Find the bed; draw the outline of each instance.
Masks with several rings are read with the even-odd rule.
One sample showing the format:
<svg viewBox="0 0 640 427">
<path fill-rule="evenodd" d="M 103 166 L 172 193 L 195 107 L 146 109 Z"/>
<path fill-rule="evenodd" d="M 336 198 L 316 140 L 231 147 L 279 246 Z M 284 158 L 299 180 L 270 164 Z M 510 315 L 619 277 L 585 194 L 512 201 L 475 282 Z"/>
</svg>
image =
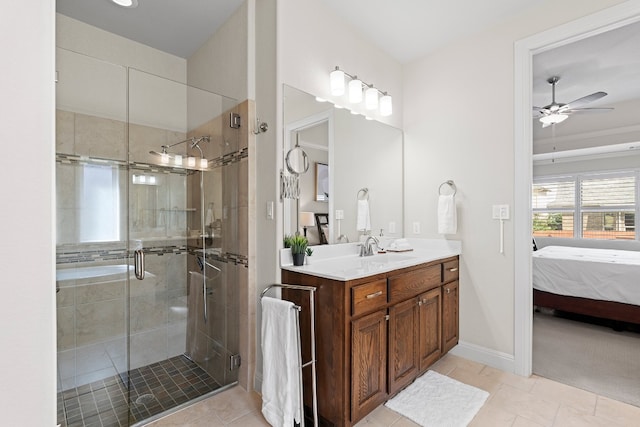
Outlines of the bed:
<svg viewBox="0 0 640 427">
<path fill-rule="evenodd" d="M 640 252 L 623 250 L 570 247 L 566 246 L 547 246 L 533 252 L 533 271 L 534 305 L 585 315 L 620 321 L 640 324 Z"/>
</svg>

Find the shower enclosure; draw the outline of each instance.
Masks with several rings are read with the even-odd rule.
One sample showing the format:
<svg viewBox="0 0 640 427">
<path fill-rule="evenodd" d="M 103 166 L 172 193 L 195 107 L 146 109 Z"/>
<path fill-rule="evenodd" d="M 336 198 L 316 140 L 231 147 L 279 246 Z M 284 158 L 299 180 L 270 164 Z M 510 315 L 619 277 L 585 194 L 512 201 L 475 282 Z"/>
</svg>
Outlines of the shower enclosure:
<svg viewBox="0 0 640 427">
<path fill-rule="evenodd" d="M 237 110 L 237 101 L 131 68 L 123 67 L 60 48 L 57 52 L 57 278 L 58 422 L 63 426 L 127 426 L 146 423 L 162 414 L 235 383 L 238 378 L 239 354 L 239 283 L 246 279 L 246 258 L 240 254 L 238 202 L 246 156 L 238 129 L 231 128 L 229 116 Z"/>
</svg>

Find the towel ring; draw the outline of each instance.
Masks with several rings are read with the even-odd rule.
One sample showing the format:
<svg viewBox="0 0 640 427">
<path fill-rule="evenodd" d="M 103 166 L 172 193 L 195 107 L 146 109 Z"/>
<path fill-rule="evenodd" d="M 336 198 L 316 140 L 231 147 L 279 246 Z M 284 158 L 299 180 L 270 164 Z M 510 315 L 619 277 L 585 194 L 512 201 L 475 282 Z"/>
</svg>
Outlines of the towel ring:
<svg viewBox="0 0 640 427">
<path fill-rule="evenodd" d="M 446 185 L 448 185 L 453 191 L 453 195 L 454 197 L 457 192 L 457 189 L 454 182 L 451 180 L 447 180 L 440 185 L 438 191 L 439 195 L 442 195 L 442 187 Z"/>
<path fill-rule="evenodd" d="M 359 190 L 357 194 L 357 199 L 360 200 L 367 200 L 369 199 L 368 188 L 363 188 Z M 360 197 L 361 193 L 363 193 L 362 198 Z"/>
</svg>

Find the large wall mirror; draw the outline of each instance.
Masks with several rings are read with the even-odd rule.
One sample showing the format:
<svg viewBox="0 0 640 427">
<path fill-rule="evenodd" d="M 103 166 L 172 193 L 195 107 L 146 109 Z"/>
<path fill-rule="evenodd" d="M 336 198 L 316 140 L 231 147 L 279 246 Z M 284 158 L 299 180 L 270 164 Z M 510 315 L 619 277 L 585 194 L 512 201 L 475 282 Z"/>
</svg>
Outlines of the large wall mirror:
<svg viewBox="0 0 640 427">
<path fill-rule="evenodd" d="M 284 123 L 283 152 L 285 164 L 284 173 L 291 174 L 286 165 L 286 155 L 291 152 L 290 159 L 294 159 L 293 169 L 304 170 L 304 157 L 308 163 L 307 171 L 298 174 L 299 184 L 299 198 L 284 198 L 284 234 L 306 234 L 311 244 L 356 242 L 365 232 L 358 229 L 357 215 L 362 213 L 362 204 L 358 200 L 367 200 L 370 223 L 369 233 L 379 235 L 382 229 L 385 236 L 402 237 L 403 225 L 403 134 L 401 130 L 340 108 L 329 102 L 320 102 L 312 95 L 284 84 Z M 307 156 L 300 156 L 301 150 Z"/>
</svg>

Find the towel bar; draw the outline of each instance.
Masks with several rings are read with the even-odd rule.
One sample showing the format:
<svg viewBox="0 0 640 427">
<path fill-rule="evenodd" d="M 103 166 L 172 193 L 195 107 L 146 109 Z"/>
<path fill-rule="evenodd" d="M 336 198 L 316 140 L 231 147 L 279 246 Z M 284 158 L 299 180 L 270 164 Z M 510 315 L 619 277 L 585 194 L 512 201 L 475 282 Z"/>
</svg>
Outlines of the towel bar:
<svg viewBox="0 0 640 427">
<path fill-rule="evenodd" d="M 273 284 L 266 287 L 261 293 L 260 298 L 263 298 L 272 288 L 278 288 L 309 291 L 310 318 L 311 340 L 311 360 L 302 364 L 300 369 L 311 365 L 312 375 L 312 400 L 314 423 L 314 427 L 318 427 L 317 393 L 316 353 L 315 338 L 315 319 L 314 296 L 317 287 L 285 284 Z M 301 421 L 300 426 L 304 427 L 304 409 L 303 388 L 302 386 L 300 391 L 301 413 Z M 297 310 L 301 310 L 301 306 L 293 305 Z M 300 339 L 300 331 L 299 331 L 298 339 Z"/>
</svg>

